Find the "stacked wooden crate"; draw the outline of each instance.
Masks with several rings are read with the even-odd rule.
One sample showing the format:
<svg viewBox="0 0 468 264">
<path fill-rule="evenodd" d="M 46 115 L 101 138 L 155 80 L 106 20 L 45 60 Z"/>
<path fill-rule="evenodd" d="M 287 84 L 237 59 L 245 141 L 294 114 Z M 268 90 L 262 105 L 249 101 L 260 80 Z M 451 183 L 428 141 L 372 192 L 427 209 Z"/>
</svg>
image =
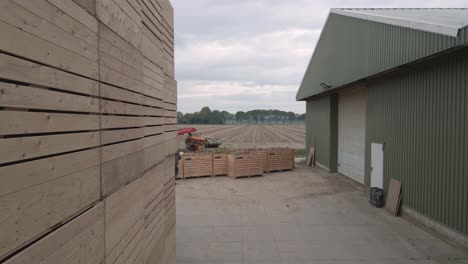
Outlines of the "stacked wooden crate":
<svg viewBox="0 0 468 264">
<path fill-rule="evenodd" d="M 174 59 L 173 10 L 168 0 L 0 0 L 0 118 L 0 235 L 0 262 L 15 263 L 175 263 L 174 154 L 176 150 L 176 83 L 174 79 Z"/>
<path fill-rule="evenodd" d="M 268 172 L 277 171 L 292 170 L 294 167 L 294 152 L 292 149 L 282 148 L 278 148 L 276 149 L 272 149 L 268 150 Z"/>
<path fill-rule="evenodd" d="M 208 176 L 213 176 L 213 158 L 211 153 L 191 153 L 189 154 L 184 154 L 181 159 L 182 167 L 182 175 L 181 175 L 184 179 L 187 178 L 199 177 Z"/>
<path fill-rule="evenodd" d="M 235 154 L 237 153 L 228 154 L 228 176 L 232 178 L 237 178 L 255 176 L 263 176 L 263 165 L 258 155 L 254 152 L 248 152 L 244 153 Z"/>
<path fill-rule="evenodd" d="M 217 154 L 213 154 L 213 176 L 223 176 L 228 174 L 228 167 L 227 154 L 221 153 L 215 153 Z"/>
<path fill-rule="evenodd" d="M 268 167 L 268 154 L 269 150 L 267 149 L 255 149 L 250 151 L 253 152 L 256 154 L 259 161 L 260 162 L 264 172 L 269 172 Z"/>
<path fill-rule="evenodd" d="M 176 179 L 183 179 L 184 166 L 184 162 L 183 162 L 182 158 L 176 162 L 178 162 L 178 174 L 176 175 Z"/>
</svg>

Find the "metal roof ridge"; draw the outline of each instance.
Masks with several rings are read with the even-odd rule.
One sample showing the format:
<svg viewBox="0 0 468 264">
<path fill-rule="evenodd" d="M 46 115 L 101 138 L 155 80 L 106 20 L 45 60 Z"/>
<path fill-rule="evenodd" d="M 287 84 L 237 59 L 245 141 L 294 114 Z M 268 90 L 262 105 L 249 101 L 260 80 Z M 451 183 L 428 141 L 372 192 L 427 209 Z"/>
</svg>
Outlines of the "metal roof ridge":
<svg viewBox="0 0 468 264">
<path fill-rule="evenodd" d="M 367 9 L 350 9 L 334 8 L 330 10 L 330 13 L 362 19 L 377 22 L 408 28 L 410 28 L 430 32 L 445 35 L 452 37 L 458 37 L 459 32 L 462 27 L 453 26 L 444 24 L 440 24 L 432 23 L 424 21 L 407 19 L 390 16 L 371 14 L 363 12 L 359 12 L 359 10 L 365 10 Z M 390 8 L 368 8 L 367 10 L 381 10 L 388 9 Z M 417 10 L 417 8 L 408 8 L 405 10 Z M 464 8 L 452 8 L 455 9 L 466 9 Z M 395 8 L 394 10 L 399 10 Z"/>
</svg>

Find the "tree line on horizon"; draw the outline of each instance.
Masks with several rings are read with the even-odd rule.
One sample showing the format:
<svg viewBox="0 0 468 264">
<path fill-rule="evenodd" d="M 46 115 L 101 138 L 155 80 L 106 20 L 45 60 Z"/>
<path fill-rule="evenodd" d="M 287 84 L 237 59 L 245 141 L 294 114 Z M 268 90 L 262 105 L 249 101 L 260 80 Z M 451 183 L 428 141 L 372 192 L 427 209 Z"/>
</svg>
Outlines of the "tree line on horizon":
<svg viewBox="0 0 468 264">
<path fill-rule="evenodd" d="M 239 111 L 234 114 L 227 111 L 211 110 L 209 107 L 205 106 L 199 112 L 187 113 L 177 112 L 178 124 L 232 124 L 236 123 L 265 124 L 290 124 L 305 123 L 305 114 L 297 114 L 297 113 L 271 109 L 272 110 L 260 110 L 262 109 L 247 111 Z"/>
</svg>

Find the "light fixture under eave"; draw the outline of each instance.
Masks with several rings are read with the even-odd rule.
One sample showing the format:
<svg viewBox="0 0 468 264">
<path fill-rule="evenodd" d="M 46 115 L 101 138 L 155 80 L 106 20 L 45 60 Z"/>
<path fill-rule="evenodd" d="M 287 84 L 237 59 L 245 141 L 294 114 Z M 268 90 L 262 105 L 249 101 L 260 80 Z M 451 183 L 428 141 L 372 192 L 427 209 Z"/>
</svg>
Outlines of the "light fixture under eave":
<svg viewBox="0 0 468 264">
<path fill-rule="evenodd" d="M 321 86 L 325 89 L 329 89 L 333 87 L 333 86 L 328 85 L 324 83 L 320 83 L 320 87 Z"/>
</svg>

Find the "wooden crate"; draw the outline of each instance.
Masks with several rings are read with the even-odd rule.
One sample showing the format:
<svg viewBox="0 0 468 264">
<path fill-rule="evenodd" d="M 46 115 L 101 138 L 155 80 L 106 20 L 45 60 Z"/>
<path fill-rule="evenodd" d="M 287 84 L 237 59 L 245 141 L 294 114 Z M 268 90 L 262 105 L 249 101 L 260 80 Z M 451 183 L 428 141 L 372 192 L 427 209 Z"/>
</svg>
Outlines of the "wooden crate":
<svg viewBox="0 0 468 264">
<path fill-rule="evenodd" d="M 220 176 L 227 175 L 228 173 L 228 165 L 227 154 L 213 154 L 213 175 L 216 176 Z"/>
<path fill-rule="evenodd" d="M 255 176 L 263 176 L 263 166 L 260 159 L 258 154 L 254 153 L 248 153 L 246 154 L 228 154 L 228 176 L 234 178 L 246 177 Z"/>
<path fill-rule="evenodd" d="M 268 172 L 277 171 L 292 170 L 294 167 L 293 158 L 294 160 L 294 151 L 291 149 L 272 149 L 268 151 Z"/>
<path fill-rule="evenodd" d="M 184 154 L 181 160 L 183 161 L 183 178 L 201 177 L 206 176 L 213 176 L 213 159 L 211 154 L 201 154 Z"/>
<path fill-rule="evenodd" d="M 252 150 L 251 152 L 256 154 L 258 158 L 260 163 L 262 164 L 263 170 L 265 173 L 269 172 L 268 165 L 268 150 L 266 149 L 258 149 L 256 150 Z"/>
<path fill-rule="evenodd" d="M 178 176 L 177 174 L 176 179 L 183 179 L 184 173 L 184 163 L 182 159 L 178 161 Z"/>
</svg>

